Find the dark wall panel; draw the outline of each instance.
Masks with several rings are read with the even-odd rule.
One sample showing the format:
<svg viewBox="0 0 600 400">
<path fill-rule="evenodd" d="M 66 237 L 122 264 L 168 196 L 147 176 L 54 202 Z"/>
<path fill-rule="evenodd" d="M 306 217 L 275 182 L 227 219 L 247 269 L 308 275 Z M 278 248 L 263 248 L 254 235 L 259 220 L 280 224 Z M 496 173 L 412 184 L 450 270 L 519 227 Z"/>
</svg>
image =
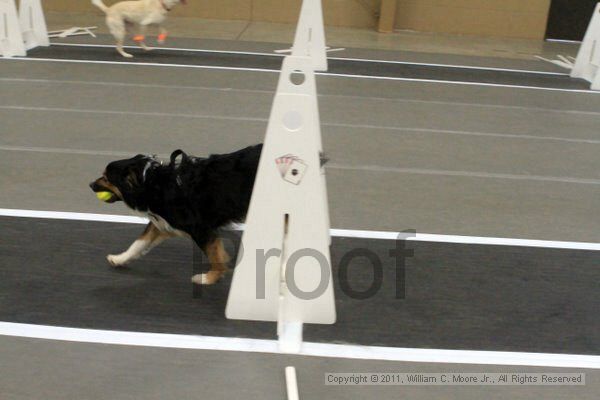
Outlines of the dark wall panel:
<svg viewBox="0 0 600 400">
<path fill-rule="evenodd" d="M 552 39 L 573 40 L 582 40 L 584 36 L 594 10 L 598 0 L 552 0 L 547 29 L 546 38 Z"/>
</svg>

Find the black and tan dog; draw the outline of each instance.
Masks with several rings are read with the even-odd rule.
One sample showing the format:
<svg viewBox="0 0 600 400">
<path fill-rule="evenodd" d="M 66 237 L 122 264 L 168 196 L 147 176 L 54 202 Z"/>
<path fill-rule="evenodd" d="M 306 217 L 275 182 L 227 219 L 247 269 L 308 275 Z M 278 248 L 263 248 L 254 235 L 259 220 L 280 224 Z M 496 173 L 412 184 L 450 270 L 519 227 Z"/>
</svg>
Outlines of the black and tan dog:
<svg viewBox="0 0 600 400">
<path fill-rule="evenodd" d="M 122 266 L 144 255 L 166 238 L 174 236 L 188 236 L 206 253 L 211 265 L 210 270 L 206 273 L 193 276 L 191 281 L 197 284 L 215 284 L 227 270 L 228 257 L 217 231 L 230 223 L 243 221 L 247 212 L 263 145 L 255 145 L 230 154 L 212 155 L 207 158 L 192 157 L 179 150 L 172 153 L 169 164 L 164 165 L 153 156 L 138 155 L 133 158 L 111 162 L 101 177 L 89 185 L 105 202 L 123 201 L 129 208 L 149 218 L 150 222 L 143 233 L 124 253 L 106 257 L 112 266 Z"/>
</svg>

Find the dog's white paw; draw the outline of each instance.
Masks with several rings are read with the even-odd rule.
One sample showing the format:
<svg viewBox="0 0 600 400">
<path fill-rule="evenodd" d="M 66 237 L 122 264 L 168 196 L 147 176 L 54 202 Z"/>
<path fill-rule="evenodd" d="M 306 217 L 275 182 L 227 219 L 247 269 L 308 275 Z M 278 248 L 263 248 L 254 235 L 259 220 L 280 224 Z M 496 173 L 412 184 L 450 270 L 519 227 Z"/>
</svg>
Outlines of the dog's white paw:
<svg viewBox="0 0 600 400">
<path fill-rule="evenodd" d="M 133 58 L 133 55 L 124 51 L 124 50 L 118 48 L 117 51 L 120 55 L 126 58 Z"/>
<path fill-rule="evenodd" d="M 218 280 L 219 279 L 215 279 L 214 275 L 205 273 L 201 274 L 198 274 L 193 276 L 191 280 L 193 284 L 202 285 L 211 285 L 217 282 Z"/>
<path fill-rule="evenodd" d="M 108 255 L 106 258 L 110 265 L 114 267 L 118 267 L 123 266 L 127 263 L 126 259 L 122 257 L 119 255 Z"/>
</svg>

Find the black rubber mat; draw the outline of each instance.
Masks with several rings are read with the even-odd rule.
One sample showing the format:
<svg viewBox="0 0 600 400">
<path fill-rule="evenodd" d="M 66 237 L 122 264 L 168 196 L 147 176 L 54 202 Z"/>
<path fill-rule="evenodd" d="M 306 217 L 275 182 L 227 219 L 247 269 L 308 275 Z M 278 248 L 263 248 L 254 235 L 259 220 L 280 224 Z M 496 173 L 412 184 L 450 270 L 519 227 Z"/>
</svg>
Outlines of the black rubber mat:
<svg viewBox="0 0 600 400">
<path fill-rule="evenodd" d="M 589 83 L 563 75 L 548 75 L 526 72 L 519 72 L 437 66 L 429 66 L 414 64 L 401 64 L 330 59 L 328 74 L 344 74 L 362 76 L 417 79 L 482 83 L 516 86 L 529 86 L 545 88 L 589 90 Z M 155 50 L 148 52 L 138 49 L 126 49 L 136 56 L 131 59 L 122 58 L 113 47 L 56 46 L 38 47 L 28 52 L 29 57 L 35 58 L 85 60 L 121 62 L 214 66 L 225 67 L 277 70 L 281 68 L 282 56 L 276 56 L 209 52 L 195 52 L 180 50 Z"/>
<path fill-rule="evenodd" d="M 333 326 L 306 325 L 305 340 L 311 341 L 406 347 L 515 351 L 587 354 L 600 354 L 599 293 L 600 272 L 598 252 L 535 248 L 407 242 L 406 247 L 414 249 L 414 256 L 407 259 L 405 270 L 389 252 L 405 242 L 341 238 L 334 238 L 332 252 L 338 320 Z M 198 269 L 191 242 L 180 238 L 168 241 L 125 269 L 113 269 L 106 262 L 105 255 L 125 250 L 144 228 L 139 225 L 1 217 L 0 222 L 0 321 L 114 330 L 160 332 L 234 337 L 275 338 L 275 324 L 227 320 L 223 315 L 231 276 L 216 285 L 195 293 L 189 279 Z M 366 257 L 358 257 L 348 266 L 346 279 L 340 280 L 340 259 L 356 249 L 381 262 L 381 288 L 365 299 L 350 292 L 365 292 L 373 283 L 374 269 Z M 236 246 L 236 238 L 227 241 L 230 248 Z"/>
</svg>

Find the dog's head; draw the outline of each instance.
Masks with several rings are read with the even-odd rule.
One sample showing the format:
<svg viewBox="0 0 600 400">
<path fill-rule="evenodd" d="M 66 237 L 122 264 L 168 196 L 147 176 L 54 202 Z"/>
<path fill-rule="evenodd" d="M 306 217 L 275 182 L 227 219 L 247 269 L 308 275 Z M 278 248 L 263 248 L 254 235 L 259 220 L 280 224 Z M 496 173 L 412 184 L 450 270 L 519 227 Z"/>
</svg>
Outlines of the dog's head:
<svg viewBox="0 0 600 400">
<path fill-rule="evenodd" d="M 101 177 L 90 183 L 90 188 L 96 193 L 105 192 L 111 195 L 102 199 L 109 204 L 118 201 L 123 201 L 129 206 L 133 208 L 137 208 L 138 199 L 143 196 L 145 183 L 147 174 L 150 168 L 155 165 L 160 164 L 154 156 L 148 156 L 140 154 L 132 158 L 116 161 L 109 163 Z"/>
</svg>

